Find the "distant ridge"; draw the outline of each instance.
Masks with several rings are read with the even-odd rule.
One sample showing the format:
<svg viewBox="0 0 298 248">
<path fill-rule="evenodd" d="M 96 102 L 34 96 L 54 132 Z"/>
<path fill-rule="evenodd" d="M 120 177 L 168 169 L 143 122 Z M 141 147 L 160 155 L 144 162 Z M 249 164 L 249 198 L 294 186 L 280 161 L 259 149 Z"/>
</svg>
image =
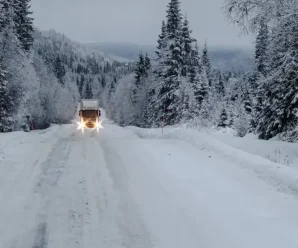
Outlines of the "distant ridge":
<svg viewBox="0 0 298 248">
<path fill-rule="evenodd" d="M 248 70 L 252 68 L 253 51 L 252 49 L 248 49 L 236 47 L 209 47 L 209 53 L 212 64 L 214 68 L 226 70 L 233 69 L 241 69 Z M 114 56 L 126 59 L 132 61 L 136 60 L 140 52 L 147 53 L 151 57 L 155 57 L 155 51 L 156 47 L 153 45 L 140 45 L 132 43 L 118 42 L 104 42 L 100 43 L 86 43 L 84 44 L 86 47 L 95 51 L 99 51 L 105 54 L 105 56 Z"/>
</svg>

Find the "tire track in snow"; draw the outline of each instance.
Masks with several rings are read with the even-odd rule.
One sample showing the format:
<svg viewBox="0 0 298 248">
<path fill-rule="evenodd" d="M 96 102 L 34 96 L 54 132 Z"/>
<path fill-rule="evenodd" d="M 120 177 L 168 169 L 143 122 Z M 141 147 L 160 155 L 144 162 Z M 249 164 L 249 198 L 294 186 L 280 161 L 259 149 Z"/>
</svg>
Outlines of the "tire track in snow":
<svg viewBox="0 0 298 248">
<path fill-rule="evenodd" d="M 63 138 L 58 141 L 57 144 L 52 151 L 45 162 L 42 164 L 41 168 L 42 172 L 40 178 L 40 179 L 36 185 L 35 190 L 35 192 L 39 192 L 40 194 L 45 195 L 51 190 L 55 189 L 64 172 L 66 162 L 68 158 L 70 152 L 70 148 L 68 147 L 67 149 L 68 141 L 69 143 L 69 138 Z"/>
<path fill-rule="evenodd" d="M 46 248 L 47 246 L 47 223 L 40 223 L 38 226 L 36 235 L 34 244 L 32 248 Z"/>
<path fill-rule="evenodd" d="M 34 229 L 36 229 L 34 221 L 38 212 L 44 197 L 36 191 L 35 181 L 40 177 L 42 164 L 45 164 L 48 159 L 50 151 L 55 149 L 56 143 L 51 142 L 45 145 L 41 145 L 40 143 L 33 144 L 38 146 L 33 154 L 28 154 L 24 161 L 18 159 L 16 166 L 20 167 L 13 177 L 9 178 L 8 182 L 5 186 L 0 195 L 0 200 L 2 203 L 0 206 L 0 215 L 1 223 L 11 223 L 8 225 L 0 225 L 0 247 L 6 248 L 10 247 L 17 248 L 27 248 L 31 247 L 34 240 L 35 233 Z M 55 140 L 59 145 L 60 139 L 59 138 Z"/>
<path fill-rule="evenodd" d="M 98 148 L 104 151 L 104 157 L 107 163 L 107 169 L 110 176 L 113 182 L 114 189 L 118 200 L 118 206 L 119 215 L 117 219 L 119 232 L 122 238 L 122 247 L 128 248 L 132 247 L 141 248 L 153 248 L 153 243 L 151 239 L 151 236 L 144 223 L 136 203 L 134 200 L 130 191 L 127 172 L 125 167 L 125 163 L 111 143 L 102 136 L 101 142 L 96 142 Z M 115 139 L 114 142 L 118 142 Z"/>
<path fill-rule="evenodd" d="M 61 138 L 53 148 L 46 160 L 46 161 L 41 164 L 41 173 L 38 181 L 35 186 L 34 193 L 38 195 L 41 200 L 41 203 L 39 208 L 35 214 L 37 214 L 36 230 L 34 243 L 32 248 L 48 248 L 48 238 L 50 234 L 51 229 L 49 227 L 47 222 L 49 217 L 48 216 L 50 209 L 51 209 L 56 196 L 57 186 L 60 180 L 63 176 L 68 163 L 66 163 L 70 153 L 70 148 L 69 144 L 70 138 L 69 137 L 65 138 Z"/>
</svg>

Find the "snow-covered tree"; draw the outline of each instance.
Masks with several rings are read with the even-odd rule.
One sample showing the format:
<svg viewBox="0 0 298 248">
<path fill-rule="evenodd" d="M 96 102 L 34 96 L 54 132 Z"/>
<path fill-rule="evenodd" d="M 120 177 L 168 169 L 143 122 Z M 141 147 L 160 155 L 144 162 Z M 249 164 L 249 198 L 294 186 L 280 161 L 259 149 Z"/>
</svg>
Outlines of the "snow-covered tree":
<svg viewBox="0 0 298 248">
<path fill-rule="evenodd" d="M 260 26 L 256 40 L 255 57 L 256 70 L 259 76 L 266 76 L 269 70 L 268 66 L 269 61 L 268 60 L 268 46 L 269 38 L 268 27 L 264 20 L 260 21 Z"/>
<path fill-rule="evenodd" d="M 143 76 L 144 76 L 145 66 L 145 59 L 142 53 L 140 53 L 139 56 L 139 60 L 136 65 L 135 72 L 135 80 L 137 85 L 140 84 L 141 81 Z"/>
<path fill-rule="evenodd" d="M 243 106 L 243 105 L 240 104 L 237 108 L 236 111 L 236 116 L 233 125 L 237 135 L 240 137 L 244 137 L 249 131 L 251 125 L 250 123 L 250 119 L 247 114 Z"/>
<path fill-rule="evenodd" d="M 161 82 L 158 99 L 159 99 L 158 106 L 159 113 L 158 117 L 160 120 L 164 113 L 164 109 L 166 109 L 166 124 L 171 125 L 177 123 L 178 119 L 180 105 L 179 104 L 180 99 L 179 92 L 179 88 L 181 81 L 181 73 L 183 62 L 183 57 L 182 53 L 183 49 L 181 41 L 182 21 L 182 17 L 180 8 L 180 4 L 178 0 L 171 0 L 168 6 L 167 15 L 167 22 L 166 26 L 167 32 L 167 51 L 165 63 L 164 74 L 164 80 Z"/>
<path fill-rule="evenodd" d="M 211 65 L 209 55 L 207 47 L 207 45 L 205 42 L 205 46 L 204 46 L 202 59 L 203 65 L 206 71 L 207 77 L 209 82 L 209 86 L 211 86 L 212 82 L 212 75 L 211 70 L 212 72 Z"/>
<path fill-rule="evenodd" d="M 167 34 L 166 25 L 165 21 L 162 21 L 161 33 L 160 34 L 157 43 L 158 43 L 157 48 L 157 49 L 155 52 L 157 56 L 156 61 L 157 66 L 155 67 L 154 72 L 156 75 L 156 80 L 162 80 L 164 79 L 164 75 L 165 63 L 167 51 Z"/>
<path fill-rule="evenodd" d="M 86 86 L 85 98 L 88 99 L 93 99 L 93 92 L 91 82 L 89 82 Z"/>
<path fill-rule="evenodd" d="M 7 132 L 12 131 L 12 117 L 11 115 L 12 101 L 9 95 L 7 76 L 5 71 L 0 69 L 0 132 Z"/>
<path fill-rule="evenodd" d="M 269 0 L 265 2 L 259 1 L 247 1 L 249 0 L 238 1 L 228 0 L 226 7 L 226 11 L 232 21 L 249 31 L 258 32 L 256 61 L 258 69 L 264 76 L 258 79 L 258 101 L 261 102 L 260 113 L 257 115 L 258 123 L 256 131 L 261 139 L 269 139 L 281 133 L 290 133 L 295 130 L 298 124 L 297 112 L 298 98 L 297 78 L 298 64 L 298 57 L 297 53 L 298 43 L 298 27 L 297 23 L 298 1 L 287 1 Z M 268 50 L 268 63 L 264 50 Z M 267 39 L 267 34 L 269 34 L 268 45 L 266 45 Z"/>
<path fill-rule="evenodd" d="M 187 77 L 190 69 L 191 62 L 191 58 L 192 46 L 195 41 L 191 36 L 191 31 L 189 28 L 189 23 L 186 15 L 185 17 L 182 28 L 181 35 L 182 55 L 183 62 L 182 67 L 181 74 L 183 77 Z"/>
<path fill-rule="evenodd" d="M 148 55 L 147 53 L 146 53 L 144 61 L 144 75 L 146 78 L 150 75 L 148 74 L 151 68 L 151 60 Z"/>
<path fill-rule="evenodd" d="M 221 73 L 220 73 L 218 78 L 214 81 L 214 87 L 216 96 L 220 99 L 223 99 L 225 95 L 226 91 L 225 93 L 225 85 L 223 77 Z"/>
<path fill-rule="evenodd" d="M 204 100 L 207 99 L 209 89 L 208 80 L 205 69 L 203 66 L 201 58 L 199 52 L 198 48 L 197 43 L 192 47 L 191 55 L 191 59 L 189 75 L 189 79 L 192 90 L 194 96 L 193 100 L 195 100 L 190 104 L 191 108 L 192 116 L 197 116 L 199 115 L 201 106 Z M 207 102 L 206 100 L 205 103 Z"/>
<path fill-rule="evenodd" d="M 16 24 L 16 33 L 22 47 L 25 51 L 29 51 L 33 44 L 34 39 L 33 36 L 33 30 L 34 32 L 33 25 L 33 18 L 31 17 L 32 13 L 32 11 L 30 11 L 30 4 L 31 0 L 12 0 L 15 4 L 16 8 L 15 17 L 14 19 Z"/>
<path fill-rule="evenodd" d="M 64 65 L 60 56 L 59 54 L 54 61 L 53 67 L 54 71 L 55 74 L 58 79 L 58 81 L 62 84 L 64 84 L 63 77 L 65 76 L 66 72 Z"/>
<path fill-rule="evenodd" d="M 225 108 L 223 108 L 220 115 L 219 121 L 217 126 L 220 127 L 225 128 L 229 125 L 227 113 Z"/>
</svg>

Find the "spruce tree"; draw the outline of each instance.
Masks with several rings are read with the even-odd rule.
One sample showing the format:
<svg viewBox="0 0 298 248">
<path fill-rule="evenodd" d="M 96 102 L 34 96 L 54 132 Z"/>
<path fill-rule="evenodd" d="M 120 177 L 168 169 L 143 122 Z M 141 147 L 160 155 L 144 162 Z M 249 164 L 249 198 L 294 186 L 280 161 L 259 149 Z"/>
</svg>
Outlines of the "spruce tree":
<svg viewBox="0 0 298 248">
<path fill-rule="evenodd" d="M 81 75 L 81 76 L 78 88 L 79 93 L 82 98 L 83 96 L 83 90 L 85 82 L 85 78 L 84 75 Z"/>
<path fill-rule="evenodd" d="M 168 45 L 165 63 L 165 72 L 164 79 L 161 85 L 159 93 L 159 113 L 160 119 L 163 114 L 165 107 L 166 109 L 166 121 L 168 125 L 172 125 L 178 122 L 177 118 L 179 113 L 179 100 L 180 100 L 178 92 L 179 92 L 179 87 L 181 83 L 181 73 L 183 62 L 181 38 L 182 18 L 180 8 L 180 4 L 178 0 L 171 0 L 168 6 L 167 15 L 167 37 Z"/>
<path fill-rule="evenodd" d="M 195 102 L 190 105 L 192 105 L 192 109 L 193 115 L 198 115 L 200 111 L 201 105 L 205 98 L 207 98 L 209 88 L 207 76 L 204 68 L 202 62 L 199 52 L 198 47 L 196 42 L 196 45 L 192 48 L 191 55 L 191 60 L 189 78 L 192 89 L 194 96 Z"/>
<path fill-rule="evenodd" d="M 243 93 L 242 99 L 243 103 L 243 110 L 245 111 L 245 115 L 247 119 L 248 123 L 248 131 L 251 132 L 255 129 L 255 121 L 254 116 L 253 103 L 251 95 L 247 88 L 245 89 Z"/>
<path fill-rule="evenodd" d="M 135 70 L 135 80 L 133 88 L 133 98 L 132 100 L 134 105 L 136 105 L 138 100 L 137 100 L 139 92 L 145 85 L 145 79 L 147 79 L 151 68 L 151 63 L 150 59 L 147 54 L 146 54 L 145 58 L 141 52 L 139 56 L 139 60 L 137 63 Z"/>
<path fill-rule="evenodd" d="M 249 79 L 249 84 L 251 87 L 251 93 L 253 98 L 254 108 L 254 115 L 252 123 L 252 129 L 255 129 L 259 120 L 259 117 L 263 109 L 264 86 L 262 82 L 269 72 L 269 56 L 268 58 L 269 33 L 267 23 L 266 25 L 265 21 L 263 17 L 260 22 L 260 27 L 256 38 L 255 57 L 255 70 L 253 74 Z"/>
<path fill-rule="evenodd" d="M 297 52 L 298 48 L 298 26 L 295 18 L 292 16 L 284 20 L 282 19 L 276 29 L 271 42 L 271 52 L 272 56 L 270 76 L 265 79 L 263 84 L 264 94 L 263 110 L 260 115 L 260 120 L 258 124 L 257 131 L 261 139 L 269 139 L 281 133 L 294 131 L 298 124 L 298 118 L 297 114 L 298 110 L 298 56 Z"/>
<path fill-rule="evenodd" d="M 0 69 L 0 132 L 11 132 L 12 130 L 12 121 L 11 114 L 12 100 L 9 94 L 7 77 L 7 73 L 3 70 Z"/>
<path fill-rule="evenodd" d="M 54 72 L 58 80 L 61 84 L 65 84 L 64 83 L 63 79 L 66 73 L 66 71 L 63 63 L 61 59 L 60 55 L 57 55 L 57 56 L 54 63 Z"/>
<path fill-rule="evenodd" d="M 195 41 L 191 36 L 191 32 L 189 28 L 189 23 L 186 16 L 185 17 L 182 28 L 181 37 L 182 50 L 183 62 L 181 74 L 185 77 L 188 75 L 191 63 L 191 59 L 192 45 Z"/>
<path fill-rule="evenodd" d="M 166 49 L 167 45 L 166 41 L 167 37 L 167 34 L 166 25 L 165 21 L 162 21 L 161 34 L 160 32 L 159 38 L 157 42 L 158 43 L 157 48 L 157 50 L 155 52 L 157 56 L 157 60 L 158 60 L 164 57 L 164 50 Z"/>
<path fill-rule="evenodd" d="M 223 109 L 220 116 L 219 122 L 217 126 L 219 127 L 226 128 L 229 124 L 229 122 L 226 110 L 224 107 Z"/>
<path fill-rule="evenodd" d="M 136 85 L 139 86 L 141 82 L 142 78 L 144 75 L 145 65 L 145 61 L 144 57 L 142 53 L 140 53 L 139 56 L 139 60 L 136 65 L 135 72 L 135 77 Z"/>
<path fill-rule="evenodd" d="M 144 76 L 147 78 L 149 74 L 148 73 L 151 68 L 151 61 L 147 53 L 146 53 L 144 61 Z"/>
<path fill-rule="evenodd" d="M 16 33 L 19 40 L 22 46 L 22 47 L 25 51 L 29 51 L 33 44 L 34 39 L 33 36 L 34 29 L 33 28 L 33 18 L 31 17 L 32 13 L 30 10 L 31 6 L 30 5 L 30 1 L 32 0 L 13 0 L 15 7 L 16 11 L 15 12 L 15 18 L 14 18 L 16 25 Z"/>
<path fill-rule="evenodd" d="M 212 81 L 211 66 L 210 60 L 207 47 L 207 45 L 205 42 L 205 46 L 204 46 L 202 59 L 203 65 L 205 68 L 207 75 L 207 77 L 209 82 L 209 86 L 213 85 L 212 84 Z"/>
<path fill-rule="evenodd" d="M 91 83 L 89 82 L 86 87 L 85 98 L 88 99 L 93 99 L 93 92 Z"/>
<path fill-rule="evenodd" d="M 166 57 L 167 45 L 167 34 L 166 25 L 165 21 L 162 21 L 161 33 L 159 36 L 157 43 L 158 43 L 157 48 L 157 49 L 155 52 L 157 56 L 156 61 L 157 65 L 154 71 L 155 75 L 157 81 L 164 80 L 164 70 Z"/>
<path fill-rule="evenodd" d="M 16 10 L 16 6 L 14 2 L 15 1 L 7 0 L 0 0 L 0 33 L 1 33 L 7 28 L 7 24 L 8 26 L 11 19 L 13 20 L 13 18 L 15 14 Z M 15 26 L 14 24 L 13 26 Z"/>
<path fill-rule="evenodd" d="M 265 19 L 262 19 L 256 40 L 255 57 L 255 63 L 256 69 L 258 76 L 266 76 L 268 72 L 268 45 L 269 40 L 268 33 L 268 27 L 264 20 Z"/>
<path fill-rule="evenodd" d="M 177 0 L 171 0 L 169 4 L 168 3 L 167 18 L 167 22 L 166 27 L 168 39 L 173 41 L 174 40 L 178 37 L 177 36 L 179 37 L 180 35 L 182 20 L 183 19 L 181 13 L 180 6 L 180 2 Z"/>
<path fill-rule="evenodd" d="M 216 94 L 219 99 L 223 99 L 223 98 L 225 95 L 225 85 L 223 79 L 222 73 L 220 72 L 218 80 L 216 82 L 215 86 Z"/>
<path fill-rule="evenodd" d="M 155 50 L 156 56 L 155 60 L 156 64 L 153 71 L 154 82 L 148 88 L 148 109 L 151 109 L 148 112 L 148 121 L 151 125 L 155 125 L 161 122 L 162 111 L 163 105 L 162 101 L 156 99 L 160 99 L 160 87 L 164 84 L 166 68 L 166 57 L 168 53 L 167 28 L 166 23 L 163 19 L 161 28 L 161 32 L 158 37 L 156 51 Z"/>
</svg>

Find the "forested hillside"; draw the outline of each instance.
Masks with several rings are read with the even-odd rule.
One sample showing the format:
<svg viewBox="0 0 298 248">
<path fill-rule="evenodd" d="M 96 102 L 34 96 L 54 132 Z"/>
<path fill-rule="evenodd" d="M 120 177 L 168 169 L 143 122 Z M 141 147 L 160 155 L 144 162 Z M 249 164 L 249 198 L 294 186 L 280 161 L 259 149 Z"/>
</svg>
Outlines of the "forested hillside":
<svg viewBox="0 0 298 248">
<path fill-rule="evenodd" d="M 182 16 L 179 0 L 171 0 L 168 6 L 166 18 L 162 23 L 161 32 L 157 40 L 156 56 L 151 67 L 144 67 L 144 55 L 140 54 L 139 65 L 136 69 L 135 74 L 125 78 L 118 84 L 112 102 L 107 106 L 110 116 L 122 125 L 137 125 L 143 127 L 155 127 L 185 123 L 200 128 L 233 128 L 241 138 L 249 133 L 255 133 L 262 139 L 269 139 L 276 136 L 289 141 L 298 141 L 298 135 L 298 65 L 298 31 L 297 20 L 298 2 L 293 0 L 270 0 L 266 4 L 261 1 L 228 1 L 224 7 L 229 18 L 243 29 L 256 35 L 256 42 L 254 64 L 252 69 L 219 69 L 211 66 L 209 53 L 207 47 L 198 47 L 196 41 L 192 36 L 187 18 Z"/>
<path fill-rule="evenodd" d="M 245 94 L 245 90 L 241 86 L 240 76 L 245 72 L 243 69 L 238 70 L 221 70 L 216 68 L 212 68 L 208 51 L 207 44 L 203 47 L 198 47 L 196 39 L 193 38 L 189 23 L 186 17 L 182 17 L 179 1 L 173 0 L 169 3 L 165 22 L 163 20 L 160 34 L 158 38 L 155 58 L 151 62 L 149 67 L 144 61 L 150 59 L 144 54 L 140 54 L 139 61 L 135 71 L 135 75 L 128 76 L 119 83 L 112 101 L 107 107 L 110 117 L 114 119 L 122 125 L 137 125 L 143 127 L 158 127 L 164 125 L 173 125 L 181 123 L 186 123 L 190 125 L 209 127 L 216 125 L 221 127 L 232 126 L 234 122 L 242 122 L 245 117 L 241 108 L 244 107 L 238 96 Z M 121 104 L 125 101 L 125 105 Z"/>
<path fill-rule="evenodd" d="M 224 47 L 216 46 L 210 46 L 209 49 L 209 54 L 211 63 L 214 68 L 224 70 L 251 70 L 253 65 L 253 49 L 243 48 Z M 106 55 L 112 55 L 130 60 L 130 61 L 134 61 L 138 60 L 139 52 L 147 53 L 150 58 L 155 58 L 155 53 L 156 47 L 153 45 L 140 45 L 132 43 L 89 43 L 83 44 L 87 47 L 95 51 L 100 52 Z"/>
<path fill-rule="evenodd" d="M 287 140 L 294 141 L 298 141 L 298 51 L 298 26 L 297 22 L 298 2 L 294 0 L 286 0 L 280 1 L 274 0 L 264 1 L 230 1 L 225 6 L 227 14 L 233 22 L 240 26 L 244 29 L 257 35 L 255 51 L 255 70 L 246 75 L 246 90 L 248 93 L 246 98 L 251 102 L 250 107 L 252 115 L 251 119 L 254 123 L 253 128 L 260 138 L 265 139 L 269 139 L 278 135 Z"/>
<path fill-rule="evenodd" d="M 288 141 L 297 141 L 298 137 L 298 83 L 297 79 L 298 67 L 297 43 L 298 37 L 297 15 L 298 3 L 293 0 L 270 0 L 265 4 L 260 0 L 252 2 L 247 0 L 239 1 L 227 1 L 224 9 L 230 20 L 245 30 L 256 35 L 254 65 L 247 64 L 242 57 L 228 65 L 224 61 L 218 65 L 210 63 L 213 56 L 208 50 L 208 44 L 200 48 L 192 34 L 191 26 L 186 16 L 182 15 L 179 0 L 171 0 L 167 7 L 166 17 L 162 23 L 154 57 L 141 52 L 137 63 L 118 62 L 106 57 L 95 49 L 72 41 L 63 35 L 52 31 L 42 32 L 33 27 L 30 9 L 30 0 L 0 0 L 0 132 L 7 132 L 15 130 L 46 127 L 52 123 L 68 123 L 73 117 L 77 101 L 81 98 L 98 98 L 107 112 L 109 117 L 122 126 L 131 125 L 142 127 L 160 127 L 166 125 L 184 124 L 199 128 L 233 128 L 241 138 L 249 133 L 255 133 L 262 139 L 269 139 L 277 136 Z"/>
<path fill-rule="evenodd" d="M 110 60 L 89 51 L 81 45 L 54 31 L 42 32 L 33 27 L 33 20 L 31 16 L 29 0 L 0 0 L 0 104 L 0 132 L 7 132 L 20 129 L 27 130 L 46 127 L 53 123 L 68 123 L 74 116 L 76 109 L 77 103 L 81 97 L 88 98 L 101 98 L 104 86 L 116 83 L 119 78 L 132 71 L 132 64 L 126 64 Z"/>
</svg>

